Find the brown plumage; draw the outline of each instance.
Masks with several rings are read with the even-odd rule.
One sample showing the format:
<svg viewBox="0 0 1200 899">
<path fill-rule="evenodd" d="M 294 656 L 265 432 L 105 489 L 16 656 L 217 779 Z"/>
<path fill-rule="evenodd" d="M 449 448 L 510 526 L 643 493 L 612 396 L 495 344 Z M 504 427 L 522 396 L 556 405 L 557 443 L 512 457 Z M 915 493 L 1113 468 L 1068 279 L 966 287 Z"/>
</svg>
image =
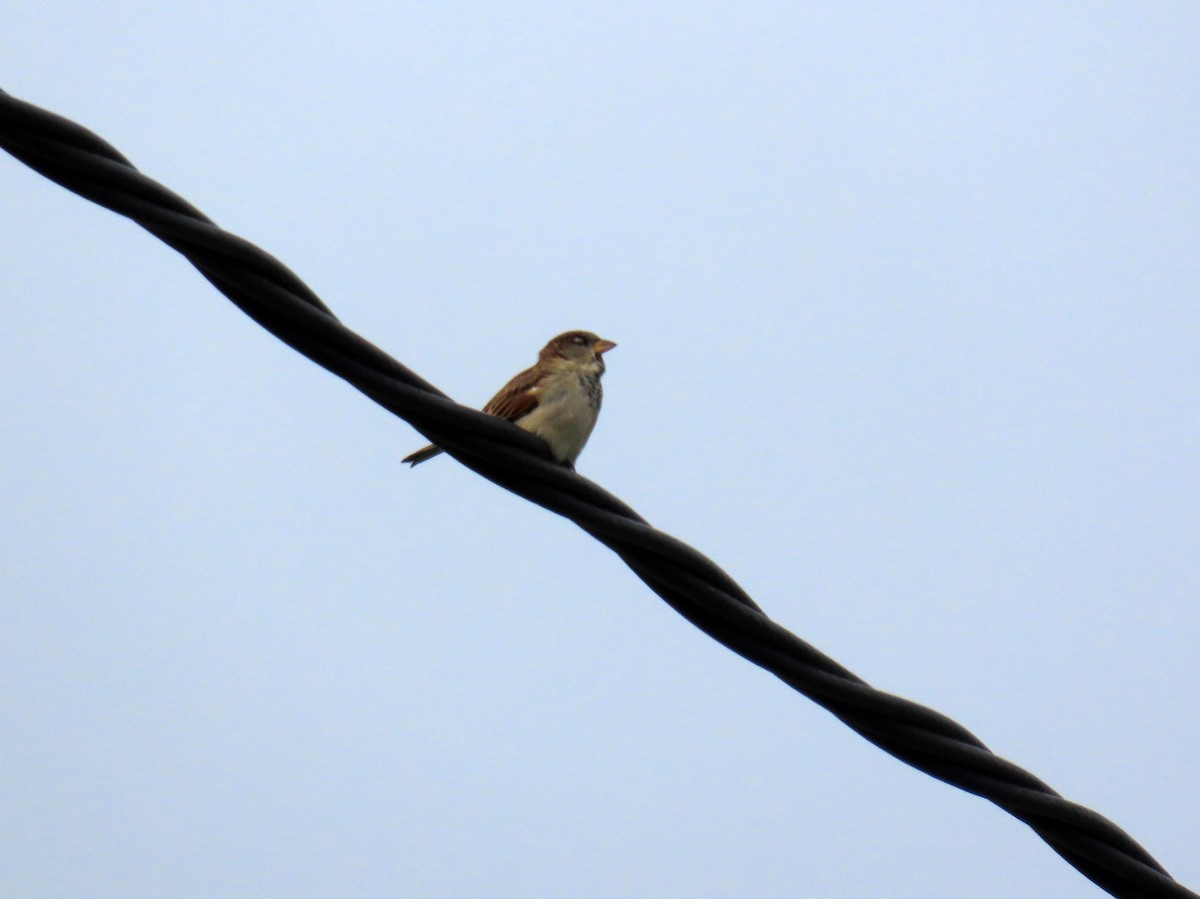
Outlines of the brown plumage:
<svg viewBox="0 0 1200 899">
<path fill-rule="evenodd" d="M 617 345 L 588 331 L 569 331 L 554 338 L 541 350 L 535 365 L 514 376 L 483 408 L 484 412 L 510 421 L 542 438 L 549 446 L 556 460 L 572 468 L 596 423 L 602 400 L 601 377 L 606 369 L 602 355 Z M 415 466 L 441 453 L 441 449 L 432 444 L 405 457 L 402 461 Z"/>
</svg>

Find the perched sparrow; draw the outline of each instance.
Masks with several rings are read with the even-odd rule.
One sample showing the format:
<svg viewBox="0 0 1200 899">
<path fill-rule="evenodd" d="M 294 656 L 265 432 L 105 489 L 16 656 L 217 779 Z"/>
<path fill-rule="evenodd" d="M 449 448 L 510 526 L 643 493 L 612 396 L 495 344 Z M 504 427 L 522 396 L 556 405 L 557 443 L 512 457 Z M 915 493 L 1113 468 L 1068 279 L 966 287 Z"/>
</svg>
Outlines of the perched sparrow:
<svg viewBox="0 0 1200 899">
<path fill-rule="evenodd" d="M 510 421 L 543 439 L 549 446 L 556 460 L 571 468 L 587 441 L 598 417 L 602 399 L 601 377 L 606 369 L 602 354 L 615 347 L 615 343 L 586 331 L 570 331 L 553 338 L 539 353 L 537 364 L 513 377 L 483 408 L 484 412 Z M 414 466 L 442 452 L 436 445 L 428 445 L 401 460 Z"/>
</svg>

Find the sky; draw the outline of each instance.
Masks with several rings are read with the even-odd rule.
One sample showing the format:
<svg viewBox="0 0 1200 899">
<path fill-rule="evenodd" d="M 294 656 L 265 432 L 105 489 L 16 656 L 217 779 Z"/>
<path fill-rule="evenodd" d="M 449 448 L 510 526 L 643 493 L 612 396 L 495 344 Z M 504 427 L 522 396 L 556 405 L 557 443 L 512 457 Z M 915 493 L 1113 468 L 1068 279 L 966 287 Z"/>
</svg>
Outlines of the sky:
<svg viewBox="0 0 1200 899">
<path fill-rule="evenodd" d="M 0 88 L 86 125 L 222 225 L 280 257 L 354 329 L 460 401 L 479 406 L 556 332 L 584 327 L 611 339 L 604 410 L 578 469 L 731 572 L 774 619 L 872 683 L 953 716 L 1000 754 L 1121 825 L 1185 885 L 1200 890 L 1200 466 L 1200 7 L 1190 3 L 554 3 L 114 3 L 23 3 L 0 28 Z M 398 461 L 425 441 L 410 427 L 263 332 L 153 236 L 0 157 L 0 283 L 6 338 L 0 371 L 0 859 L 6 889 L 23 897 L 1002 897 L 1103 895 L 1014 818 L 886 756 L 805 698 L 696 631 L 580 529 L 499 489 L 444 457 L 412 471 Z"/>
</svg>

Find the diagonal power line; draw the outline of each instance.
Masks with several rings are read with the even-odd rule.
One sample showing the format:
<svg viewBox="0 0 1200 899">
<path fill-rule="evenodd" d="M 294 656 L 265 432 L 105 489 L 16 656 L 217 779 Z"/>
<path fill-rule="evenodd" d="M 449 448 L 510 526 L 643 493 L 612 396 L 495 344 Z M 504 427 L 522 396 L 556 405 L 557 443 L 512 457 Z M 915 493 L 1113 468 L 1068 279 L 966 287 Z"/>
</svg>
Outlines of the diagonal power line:
<svg viewBox="0 0 1200 899">
<path fill-rule="evenodd" d="M 992 752 L 964 727 L 932 709 L 878 690 L 766 616 L 738 584 L 711 560 L 681 541 L 652 527 L 625 503 L 592 482 L 552 462 L 542 441 L 509 423 L 453 402 L 435 387 L 343 325 L 313 291 L 279 261 L 251 243 L 220 228 L 185 200 L 141 173 L 113 147 L 82 126 L 0 91 L 0 147 L 39 173 L 87 199 L 127 217 L 184 255 L 208 281 L 269 332 L 404 420 L 478 474 L 520 496 L 569 519 L 612 550 L 663 600 L 702 631 L 811 699 L 876 746 L 924 773 L 988 800 L 1025 823 L 1070 864 L 1110 894 L 1119 897 L 1199 897 L 1172 879 L 1154 858 L 1121 829 L 1100 814 L 1065 799 L 1035 776 Z"/>
</svg>

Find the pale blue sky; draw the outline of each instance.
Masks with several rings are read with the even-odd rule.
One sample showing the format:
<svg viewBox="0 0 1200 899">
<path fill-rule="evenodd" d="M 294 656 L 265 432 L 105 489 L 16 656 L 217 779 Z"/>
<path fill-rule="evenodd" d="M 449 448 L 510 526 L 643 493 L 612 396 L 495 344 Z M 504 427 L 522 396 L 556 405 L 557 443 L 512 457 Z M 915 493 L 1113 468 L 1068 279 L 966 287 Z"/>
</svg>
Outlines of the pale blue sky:
<svg viewBox="0 0 1200 899">
<path fill-rule="evenodd" d="M 1200 888 L 1200 466 L 1200 8 L 1194 4 L 410 3 L 116 3 L 25 3 L 0 28 L 0 88 L 85 124 L 218 221 L 282 258 L 352 326 L 453 396 L 479 405 L 555 332 L 583 326 L 613 339 L 602 419 L 578 467 L 662 527 L 713 556 L 779 621 L 879 687 L 941 709 L 1067 796 L 1113 818 L 1191 889 Z M 1102 895 L 1014 818 L 890 759 L 800 696 L 690 628 L 590 537 L 443 459 L 411 472 L 398 464 L 420 435 L 261 331 L 156 239 L 0 157 L 0 281 L 8 340 L 0 361 L 0 505 L 0 872 L 20 897 L 731 897 L 1092 897 Z"/>
</svg>

